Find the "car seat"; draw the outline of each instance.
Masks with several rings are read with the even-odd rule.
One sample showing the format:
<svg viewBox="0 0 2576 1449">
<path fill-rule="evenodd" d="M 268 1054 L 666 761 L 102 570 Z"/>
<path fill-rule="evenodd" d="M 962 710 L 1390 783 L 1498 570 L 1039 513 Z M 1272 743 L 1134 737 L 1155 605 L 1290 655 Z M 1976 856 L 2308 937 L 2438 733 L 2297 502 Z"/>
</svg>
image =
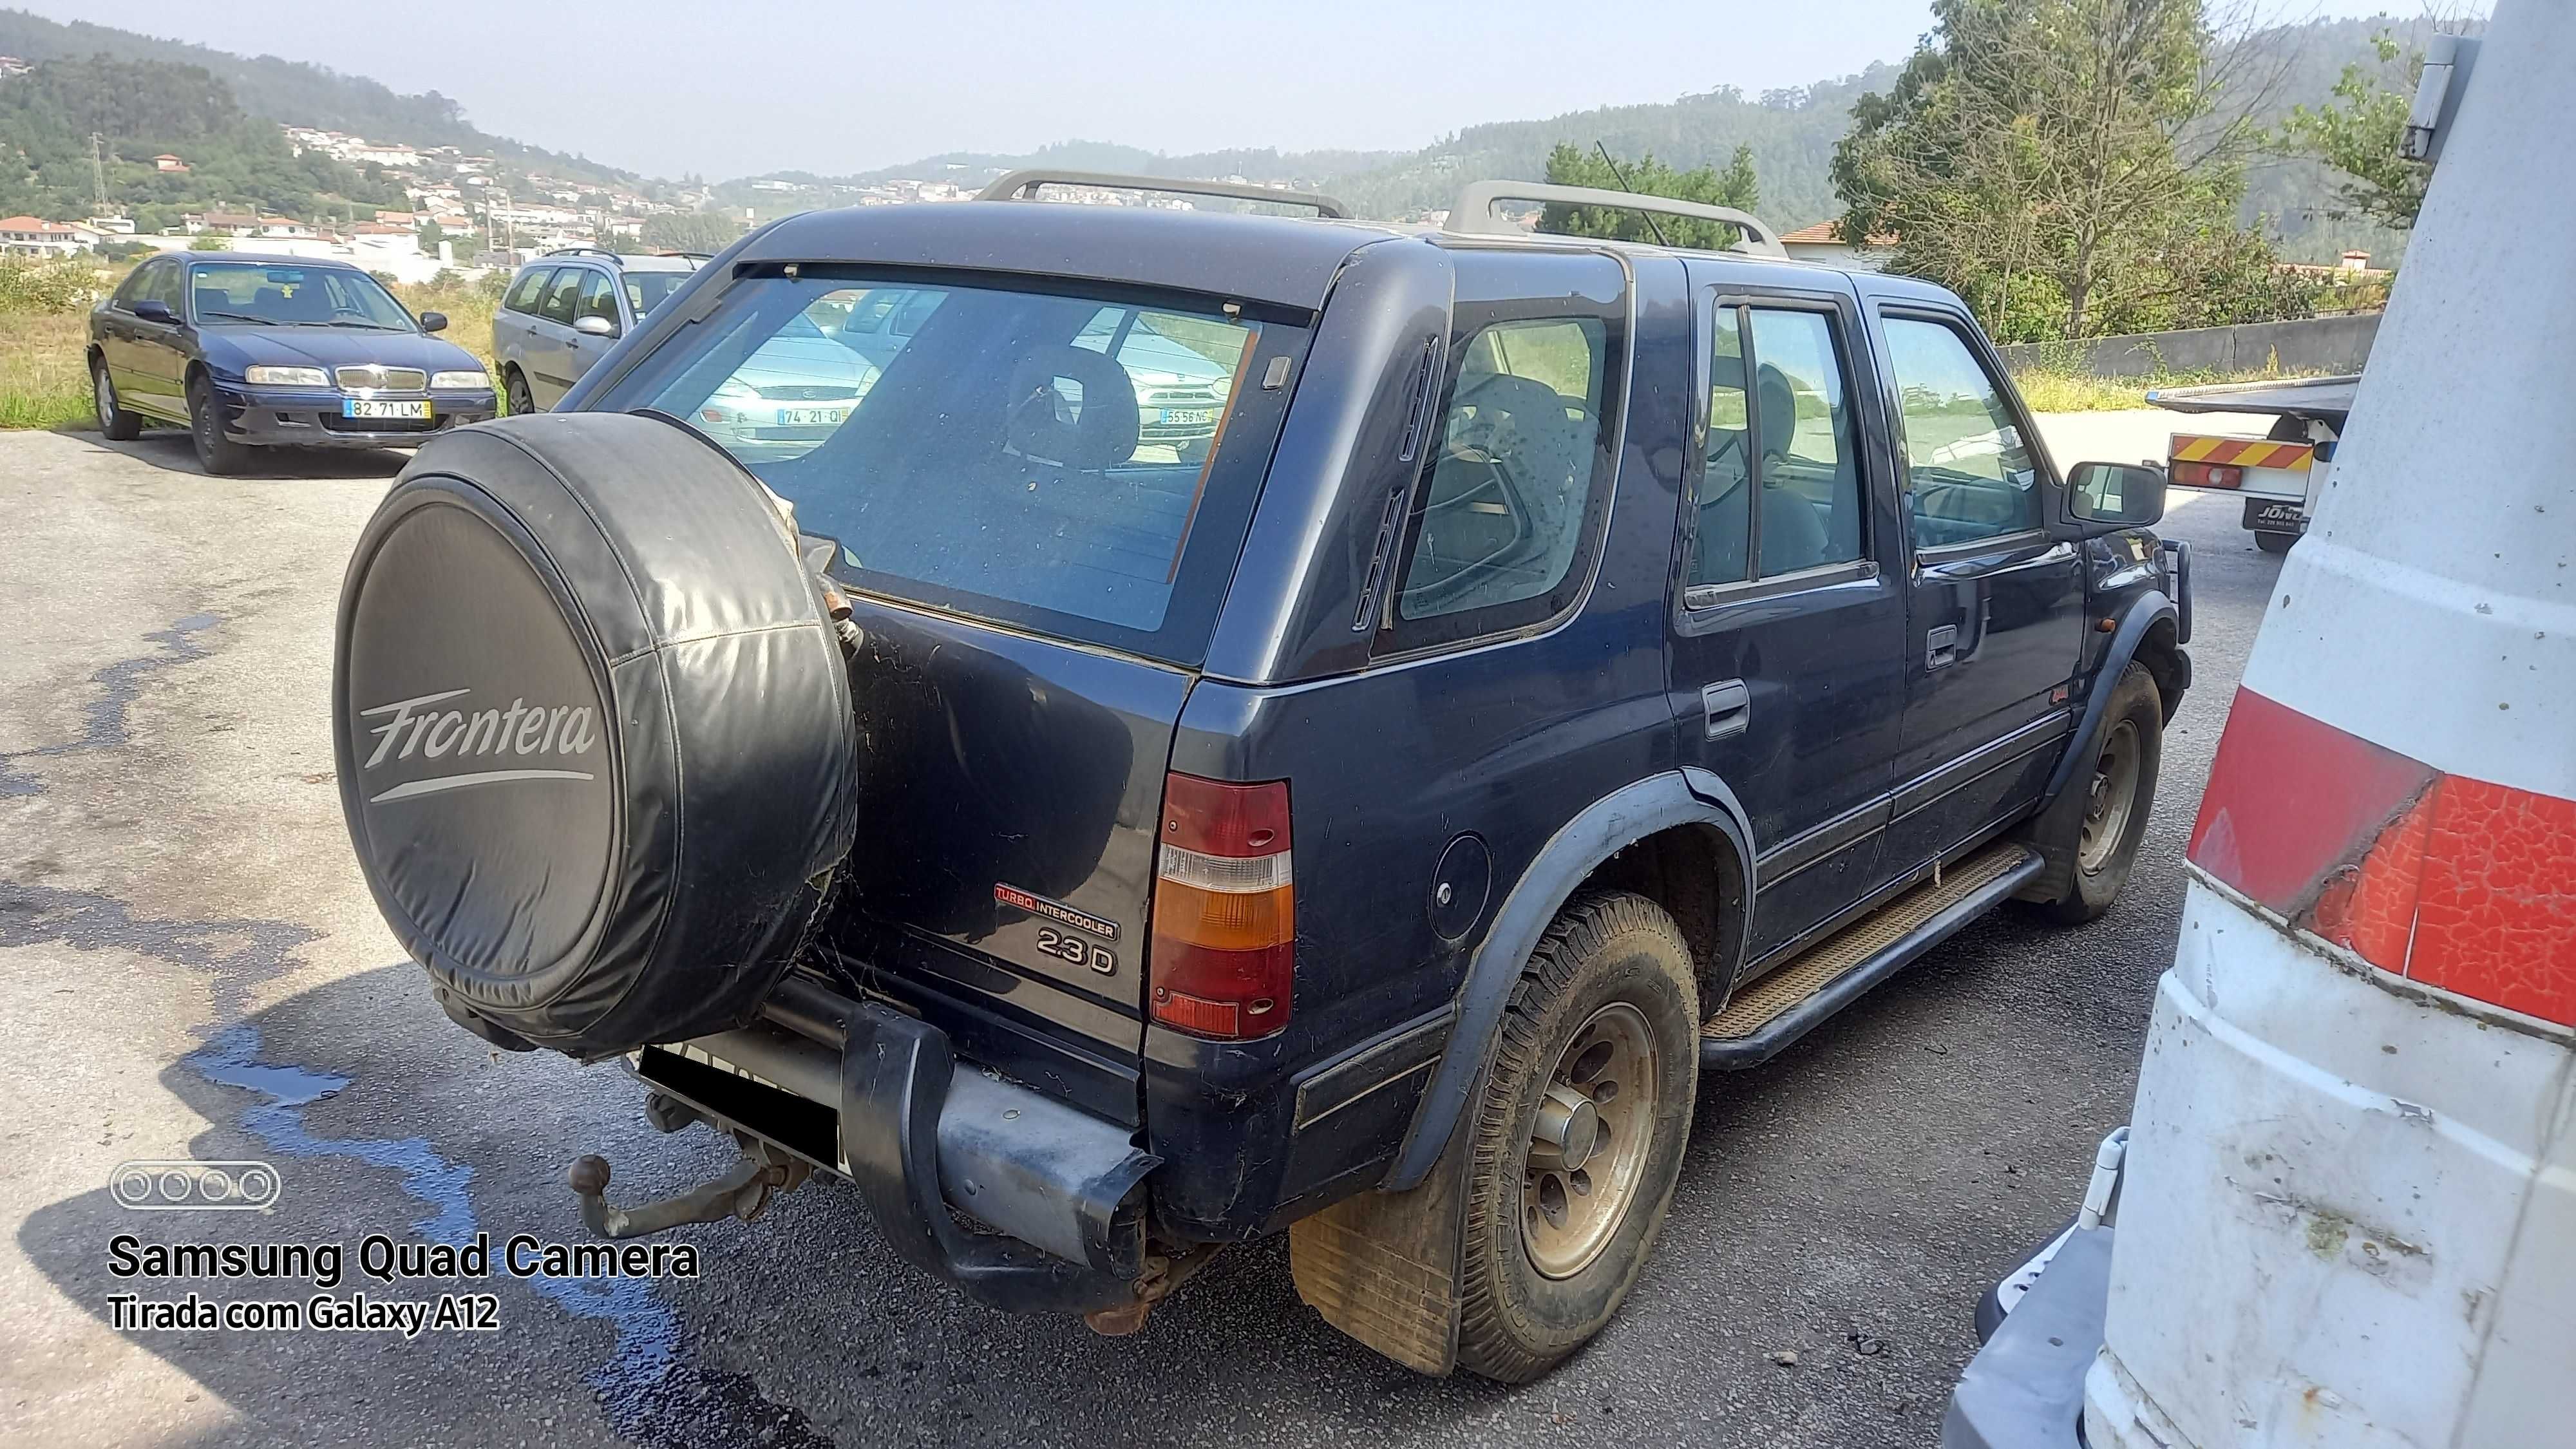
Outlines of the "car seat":
<svg viewBox="0 0 2576 1449">
<path fill-rule="evenodd" d="M 1762 513 L 1758 563 L 1763 576 L 1793 572 L 1829 561 L 1833 553 L 1830 539 L 1814 505 L 1802 495 L 1782 485 L 1781 477 L 1797 425 L 1797 398 L 1784 373 L 1766 363 L 1757 369 L 1756 397 L 1760 420 L 1759 437 L 1765 466 L 1758 501 Z"/>
</svg>

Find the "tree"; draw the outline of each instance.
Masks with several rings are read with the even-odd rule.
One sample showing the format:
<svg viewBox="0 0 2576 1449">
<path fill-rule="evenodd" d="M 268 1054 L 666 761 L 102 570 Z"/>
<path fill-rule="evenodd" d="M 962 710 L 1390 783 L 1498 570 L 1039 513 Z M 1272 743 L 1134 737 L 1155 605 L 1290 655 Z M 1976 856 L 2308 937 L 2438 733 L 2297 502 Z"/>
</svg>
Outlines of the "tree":
<svg viewBox="0 0 2576 1449">
<path fill-rule="evenodd" d="M 1862 97 L 1832 165 L 1847 240 L 1894 232 L 1899 269 L 1933 278 L 1961 293 L 2006 340 L 2039 340 L 2247 319 L 2247 313 L 2300 313 L 2298 288 L 2278 281 L 2267 241 L 2236 226 L 2246 162 L 2262 135 L 2249 118 L 2269 91 L 2211 60 L 2214 35 L 2201 0 L 1934 0 L 1935 27 L 1886 93 Z"/>
<path fill-rule="evenodd" d="M 2346 66 L 2333 89 L 2335 103 L 2295 107 L 2270 141 L 2281 154 L 2317 160 L 2339 174 L 2333 189 L 2343 208 L 2329 213 L 2338 219 L 2359 216 L 2400 231 L 2410 230 L 2419 214 L 2432 169 L 2429 164 L 2404 158 L 2400 150 L 2423 54 L 2405 50 L 2384 30 L 2373 36 L 2379 73 L 2358 63 Z M 2379 76 L 2403 54 L 2406 89 L 2383 87 Z"/>
<path fill-rule="evenodd" d="M 421 255 L 433 257 L 438 256 L 441 245 L 448 239 L 445 230 L 433 219 L 421 221 L 416 233 L 416 245 Z"/>
<path fill-rule="evenodd" d="M 710 253 L 720 251 L 742 234 L 743 227 L 728 216 L 710 212 L 676 212 L 655 215 L 645 218 L 640 239 L 645 247 L 653 250 Z"/>
<path fill-rule="evenodd" d="M 1739 145 L 1723 173 L 1710 165 L 1678 172 L 1649 153 L 1614 167 L 1606 156 L 1559 142 L 1547 156 L 1546 179 L 1549 183 L 1636 193 L 1754 211 L 1760 193 L 1750 147 Z M 1738 229 L 1725 223 L 1667 216 L 1654 217 L 1630 209 L 1549 204 L 1543 211 L 1537 228 L 1546 233 L 1645 242 L 1660 239 L 1679 247 L 1721 249 L 1735 244 Z"/>
</svg>

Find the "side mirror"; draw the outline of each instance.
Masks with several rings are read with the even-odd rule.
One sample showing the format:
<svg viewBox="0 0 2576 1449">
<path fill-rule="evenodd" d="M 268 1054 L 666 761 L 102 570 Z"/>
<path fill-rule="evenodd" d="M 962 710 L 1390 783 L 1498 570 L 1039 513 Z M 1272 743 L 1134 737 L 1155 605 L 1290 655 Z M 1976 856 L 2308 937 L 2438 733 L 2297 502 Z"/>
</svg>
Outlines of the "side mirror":
<svg viewBox="0 0 2576 1449">
<path fill-rule="evenodd" d="M 449 319 L 443 312 L 427 311 L 420 314 L 419 321 L 423 333 L 435 333 L 444 330 L 449 324 Z"/>
<path fill-rule="evenodd" d="M 612 337 L 619 335 L 617 324 L 610 319 L 596 314 L 586 314 L 577 318 L 572 325 L 576 332 L 587 336 Z"/>
<path fill-rule="evenodd" d="M 2089 532 L 2150 525 L 2162 519 L 2167 481 L 2163 471 L 2143 466 L 2103 462 L 2087 462 L 2074 465 L 2067 477 L 2067 510 L 2072 519 Z"/>
<path fill-rule="evenodd" d="M 142 300 L 133 304 L 133 314 L 140 320 L 165 325 L 176 325 L 180 320 L 171 307 L 159 300 Z"/>
</svg>

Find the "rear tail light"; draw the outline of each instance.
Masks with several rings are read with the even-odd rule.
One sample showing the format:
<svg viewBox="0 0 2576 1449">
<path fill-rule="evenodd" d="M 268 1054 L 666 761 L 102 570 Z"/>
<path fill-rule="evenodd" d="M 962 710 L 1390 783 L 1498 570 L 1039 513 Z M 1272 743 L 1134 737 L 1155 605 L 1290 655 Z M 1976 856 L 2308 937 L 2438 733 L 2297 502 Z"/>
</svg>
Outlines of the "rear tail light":
<svg viewBox="0 0 2576 1449">
<path fill-rule="evenodd" d="M 2169 482 L 2176 486 L 2224 489 L 2236 489 L 2242 486 L 2244 470 L 2241 466 L 2178 461 L 2169 464 Z"/>
<path fill-rule="evenodd" d="M 1236 1041 L 1268 1035 L 1286 1026 L 1292 1002 L 1295 929 L 1288 789 L 1286 781 L 1247 785 L 1213 781 L 1175 772 L 1167 777 L 1154 901 L 1150 961 L 1150 1009 L 1154 1021 L 1199 1036 Z"/>
</svg>

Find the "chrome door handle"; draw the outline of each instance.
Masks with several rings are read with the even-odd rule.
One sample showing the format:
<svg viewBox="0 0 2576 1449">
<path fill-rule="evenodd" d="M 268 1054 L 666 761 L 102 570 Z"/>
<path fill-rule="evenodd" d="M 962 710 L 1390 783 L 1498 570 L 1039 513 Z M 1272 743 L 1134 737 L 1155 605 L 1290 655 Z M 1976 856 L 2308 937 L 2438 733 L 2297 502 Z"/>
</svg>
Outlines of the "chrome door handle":
<svg viewBox="0 0 2576 1449">
<path fill-rule="evenodd" d="M 1943 625 L 1928 629 L 1926 637 L 1926 670 L 1943 668 L 1955 662 L 1958 631 L 1956 625 Z"/>
<path fill-rule="evenodd" d="M 1745 732 L 1750 722 L 1750 698 L 1748 685 L 1741 678 L 1709 684 L 1702 689 L 1705 736 L 1710 740 L 1730 738 Z"/>
</svg>

